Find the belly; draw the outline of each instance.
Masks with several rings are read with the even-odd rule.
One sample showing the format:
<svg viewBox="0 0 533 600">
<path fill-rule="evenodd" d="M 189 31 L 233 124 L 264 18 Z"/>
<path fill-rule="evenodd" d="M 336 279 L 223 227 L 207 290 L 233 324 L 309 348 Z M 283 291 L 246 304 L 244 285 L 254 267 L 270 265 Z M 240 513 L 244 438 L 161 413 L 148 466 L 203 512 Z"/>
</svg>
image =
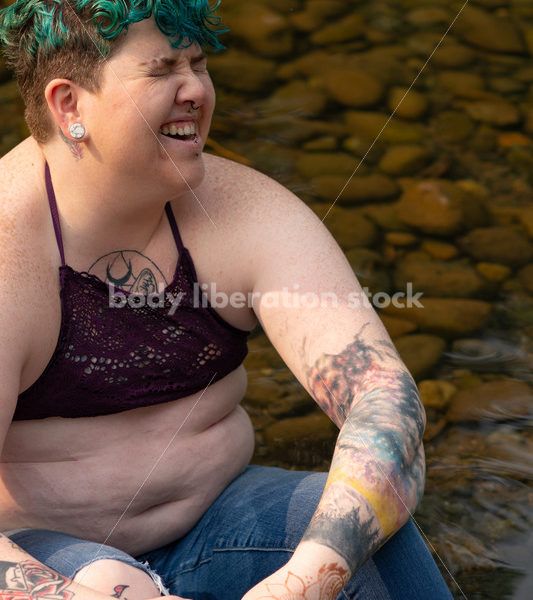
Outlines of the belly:
<svg viewBox="0 0 533 600">
<path fill-rule="evenodd" d="M 185 534 L 196 522 L 228 483 L 244 470 L 253 452 L 253 429 L 246 413 L 239 405 L 246 387 L 246 374 L 241 366 L 205 392 L 164 404 L 99 417 L 13 422 L 8 433 L 1 459 L 2 488 L 0 492 L 0 530 L 21 527 L 38 527 L 59 530 L 87 539 L 110 544 L 135 554 L 160 546 Z"/>
</svg>

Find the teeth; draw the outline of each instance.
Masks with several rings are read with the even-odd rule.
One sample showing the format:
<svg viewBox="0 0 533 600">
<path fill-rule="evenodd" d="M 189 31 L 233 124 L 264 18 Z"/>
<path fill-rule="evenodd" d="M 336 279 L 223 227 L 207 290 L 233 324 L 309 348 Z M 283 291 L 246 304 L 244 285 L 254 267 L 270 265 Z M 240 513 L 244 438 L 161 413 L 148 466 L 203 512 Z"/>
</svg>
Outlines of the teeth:
<svg viewBox="0 0 533 600">
<path fill-rule="evenodd" d="M 160 132 L 165 135 L 172 134 L 170 135 L 190 136 L 196 134 L 196 123 L 192 123 L 178 128 L 175 124 L 167 125 L 161 127 Z"/>
</svg>

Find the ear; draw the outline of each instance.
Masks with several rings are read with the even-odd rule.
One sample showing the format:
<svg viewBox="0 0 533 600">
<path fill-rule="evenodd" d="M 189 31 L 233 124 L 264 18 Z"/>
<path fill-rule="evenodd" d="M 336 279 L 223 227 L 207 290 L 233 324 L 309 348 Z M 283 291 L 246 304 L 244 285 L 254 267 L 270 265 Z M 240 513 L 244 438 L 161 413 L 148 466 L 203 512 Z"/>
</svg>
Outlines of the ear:
<svg viewBox="0 0 533 600">
<path fill-rule="evenodd" d="M 64 136 L 74 142 L 79 141 L 72 138 L 69 130 L 72 124 L 82 122 L 82 117 L 80 111 L 80 96 L 81 88 L 68 79 L 54 79 L 48 83 L 45 89 L 45 98 L 53 119 L 62 132 Z"/>
</svg>

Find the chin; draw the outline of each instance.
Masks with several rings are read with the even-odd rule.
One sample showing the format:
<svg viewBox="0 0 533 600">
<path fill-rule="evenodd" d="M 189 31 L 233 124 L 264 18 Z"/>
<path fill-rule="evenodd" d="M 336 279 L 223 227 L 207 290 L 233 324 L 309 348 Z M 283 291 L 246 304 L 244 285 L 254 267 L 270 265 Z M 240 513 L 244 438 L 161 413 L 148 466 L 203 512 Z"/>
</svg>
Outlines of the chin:
<svg viewBox="0 0 533 600">
<path fill-rule="evenodd" d="M 185 189 L 183 191 L 189 191 L 189 188 L 194 189 L 201 184 L 205 176 L 205 166 L 202 151 L 198 149 L 194 156 L 185 160 L 174 159 L 174 164 L 167 159 L 167 163 L 165 167 L 166 180 L 170 182 L 174 190 L 177 184 Z"/>
</svg>

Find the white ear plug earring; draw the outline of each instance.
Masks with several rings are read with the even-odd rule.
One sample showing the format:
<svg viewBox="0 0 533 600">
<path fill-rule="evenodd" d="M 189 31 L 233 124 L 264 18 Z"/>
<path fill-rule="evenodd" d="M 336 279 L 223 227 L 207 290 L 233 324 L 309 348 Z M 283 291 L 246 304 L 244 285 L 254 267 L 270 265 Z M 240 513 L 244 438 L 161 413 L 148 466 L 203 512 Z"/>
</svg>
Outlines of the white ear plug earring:
<svg viewBox="0 0 533 600">
<path fill-rule="evenodd" d="M 86 131 L 83 125 L 79 123 L 75 123 L 70 126 L 69 131 L 70 135 L 76 140 L 82 140 L 86 133 Z"/>
</svg>

